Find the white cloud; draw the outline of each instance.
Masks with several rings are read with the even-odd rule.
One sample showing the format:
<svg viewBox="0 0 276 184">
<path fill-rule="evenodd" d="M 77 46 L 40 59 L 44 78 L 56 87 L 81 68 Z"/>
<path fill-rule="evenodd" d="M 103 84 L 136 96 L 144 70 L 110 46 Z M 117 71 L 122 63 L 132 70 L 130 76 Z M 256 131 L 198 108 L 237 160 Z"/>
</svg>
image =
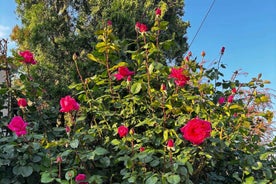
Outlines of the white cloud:
<svg viewBox="0 0 276 184">
<path fill-rule="evenodd" d="M 3 38 L 7 38 L 9 35 L 8 36 L 10 28 L 7 26 L 0 25 L 0 39 Z"/>
</svg>

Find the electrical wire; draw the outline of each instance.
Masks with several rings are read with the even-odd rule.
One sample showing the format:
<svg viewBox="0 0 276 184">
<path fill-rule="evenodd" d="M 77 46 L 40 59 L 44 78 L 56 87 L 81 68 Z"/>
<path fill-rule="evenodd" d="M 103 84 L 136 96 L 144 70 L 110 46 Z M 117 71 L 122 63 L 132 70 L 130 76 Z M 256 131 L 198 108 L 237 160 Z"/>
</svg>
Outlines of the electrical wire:
<svg viewBox="0 0 276 184">
<path fill-rule="evenodd" d="M 198 29 L 197 30 L 197 31 L 192 40 L 190 44 L 189 45 L 190 48 L 192 44 L 197 36 L 203 25 L 210 12 L 214 5 L 215 1 L 216 0 L 213 0 L 213 1 L 208 10 L 201 22 L 201 23 Z"/>
</svg>

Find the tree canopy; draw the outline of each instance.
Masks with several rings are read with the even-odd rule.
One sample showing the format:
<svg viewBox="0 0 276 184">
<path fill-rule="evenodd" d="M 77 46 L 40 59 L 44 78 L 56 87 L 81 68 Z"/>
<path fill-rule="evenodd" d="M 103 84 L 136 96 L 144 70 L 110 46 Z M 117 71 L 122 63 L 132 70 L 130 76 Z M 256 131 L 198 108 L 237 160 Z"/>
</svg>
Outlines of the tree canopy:
<svg viewBox="0 0 276 184">
<path fill-rule="evenodd" d="M 163 60 L 170 61 L 175 61 L 180 64 L 183 55 L 187 50 L 187 46 L 185 34 L 189 24 L 182 20 L 184 13 L 184 0 L 168 0 L 164 1 L 156 0 L 134 0 L 130 1 L 112 0 L 89 0 L 85 1 L 79 0 L 69 0 L 59 1 L 51 0 L 47 1 L 41 0 L 16 0 L 17 6 L 17 13 L 23 25 L 14 27 L 11 37 L 18 45 L 18 50 L 24 50 L 28 49 L 34 51 L 39 62 L 37 66 L 32 68 L 33 76 L 44 84 L 47 90 L 51 91 L 49 98 L 55 98 L 56 94 L 63 95 L 67 94 L 67 85 L 78 80 L 77 73 L 71 68 L 75 66 L 72 57 L 74 53 L 80 53 L 84 62 L 80 65 L 80 69 L 84 77 L 92 74 L 96 69 L 96 65 L 87 64 L 86 54 L 94 50 L 97 39 L 95 32 L 106 25 L 108 20 L 112 22 L 115 35 L 125 42 L 125 47 L 133 47 L 131 43 L 136 37 L 134 26 L 137 21 L 145 24 L 149 27 L 153 26 L 155 22 L 155 9 L 159 7 L 162 11 L 162 19 L 169 22 L 167 30 L 160 33 L 160 41 L 169 39 L 173 40 L 173 46 L 166 50 Z M 120 56 L 125 60 L 130 60 L 127 54 L 126 56 Z"/>
</svg>

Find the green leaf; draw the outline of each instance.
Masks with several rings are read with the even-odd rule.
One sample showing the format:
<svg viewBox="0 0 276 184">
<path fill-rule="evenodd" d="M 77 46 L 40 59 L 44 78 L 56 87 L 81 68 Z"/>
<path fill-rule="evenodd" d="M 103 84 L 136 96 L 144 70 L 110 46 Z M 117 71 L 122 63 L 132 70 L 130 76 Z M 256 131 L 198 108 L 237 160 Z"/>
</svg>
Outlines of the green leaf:
<svg viewBox="0 0 276 184">
<path fill-rule="evenodd" d="M 253 184 L 254 182 L 254 177 L 252 176 L 248 177 L 247 177 L 245 182 L 243 183 L 246 184 Z"/>
<path fill-rule="evenodd" d="M 150 177 L 146 180 L 145 184 L 153 184 L 157 183 L 158 179 L 156 176 L 152 176 Z"/>
<path fill-rule="evenodd" d="M 163 137 L 164 141 L 167 141 L 168 140 L 168 136 L 169 130 L 167 128 L 163 133 Z"/>
<path fill-rule="evenodd" d="M 43 174 L 42 172 L 41 179 L 41 183 L 49 183 L 53 181 L 55 179 L 53 178 L 52 178 L 50 173 L 46 172 L 44 172 Z"/>
<path fill-rule="evenodd" d="M 267 160 L 268 156 L 272 155 L 274 153 L 272 152 L 266 152 L 260 155 L 260 160 Z"/>
<path fill-rule="evenodd" d="M 234 104 L 230 106 L 230 109 L 233 109 L 240 110 L 240 111 L 244 109 L 241 105 L 235 104 Z"/>
<path fill-rule="evenodd" d="M 97 147 L 94 151 L 95 154 L 98 155 L 104 155 L 108 153 L 108 152 L 105 148 L 99 147 Z"/>
<path fill-rule="evenodd" d="M 175 184 L 180 183 L 180 176 L 178 175 L 170 175 L 167 179 L 168 182 L 172 184 Z"/>
<path fill-rule="evenodd" d="M 111 144 L 115 146 L 120 144 L 121 142 L 117 139 L 113 139 L 111 142 Z"/>
<path fill-rule="evenodd" d="M 258 162 L 255 163 L 252 167 L 252 169 L 257 170 L 261 169 L 263 166 L 263 164 L 262 163 L 258 161 Z"/>
<path fill-rule="evenodd" d="M 97 58 L 92 54 L 87 54 L 87 57 L 91 60 L 103 65 L 105 64 L 105 63 L 101 61 L 101 60 Z"/>
<path fill-rule="evenodd" d="M 29 176 L 33 173 L 33 168 L 30 166 L 22 166 L 18 168 L 18 172 L 24 177 L 28 177 Z"/>
<path fill-rule="evenodd" d="M 70 142 L 71 149 L 72 147 L 73 149 L 78 147 L 79 143 L 79 140 L 77 139 L 73 140 Z"/>
<path fill-rule="evenodd" d="M 136 83 L 132 84 L 131 89 L 131 93 L 134 94 L 138 94 L 142 88 L 142 86 L 141 82 L 134 82 Z"/>
</svg>

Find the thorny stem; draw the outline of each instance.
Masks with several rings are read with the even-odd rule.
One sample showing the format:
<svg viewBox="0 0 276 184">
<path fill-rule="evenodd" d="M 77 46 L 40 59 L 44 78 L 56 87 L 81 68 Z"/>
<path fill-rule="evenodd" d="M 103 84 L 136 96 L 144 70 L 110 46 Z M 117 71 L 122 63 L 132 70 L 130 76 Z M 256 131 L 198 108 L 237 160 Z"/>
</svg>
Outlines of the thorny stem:
<svg viewBox="0 0 276 184">
<path fill-rule="evenodd" d="M 89 97 L 88 88 L 88 87 L 85 81 L 84 81 L 79 69 L 76 59 L 74 59 L 75 66 L 78 74 L 83 86 L 86 96 Z M 92 108 L 92 105 L 90 101 L 89 102 L 89 107 Z"/>
<path fill-rule="evenodd" d="M 106 60 L 106 66 L 108 74 L 109 81 L 109 85 L 111 94 L 113 94 L 112 82 L 111 79 L 112 77 L 111 76 L 109 62 L 108 63 L 109 57 L 108 52 L 107 50 L 105 54 Z"/>
</svg>

